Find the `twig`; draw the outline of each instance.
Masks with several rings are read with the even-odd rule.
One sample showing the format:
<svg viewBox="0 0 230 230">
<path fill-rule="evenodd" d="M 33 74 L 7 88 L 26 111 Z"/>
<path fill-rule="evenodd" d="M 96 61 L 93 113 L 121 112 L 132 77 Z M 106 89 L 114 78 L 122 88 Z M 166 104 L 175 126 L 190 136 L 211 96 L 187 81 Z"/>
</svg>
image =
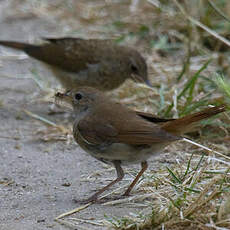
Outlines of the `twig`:
<svg viewBox="0 0 230 230">
<path fill-rule="evenodd" d="M 220 156 L 225 158 L 226 159 L 230 160 L 230 157 L 227 156 L 217 151 L 211 149 L 198 143 L 197 143 L 186 138 L 181 139 L 187 142 L 202 148 L 210 152 L 212 152 Z"/>
<path fill-rule="evenodd" d="M 104 226 L 104 224 L 103 223 L 99 223 L 102 222 L 102 220 L 100 221 L 101 220 L 95 221 L 85 219 L 73 218 L 67 218 L 70 220 L 78 222 L 81 222 L 93 225 L 100 226 Z"/>
<path fill-rule="evenodd" d="M 51 126 L 55 127 L 59 129 L 63 132 L 66 133 L 66 129 L 62 126 L 61 125 L 57 125 L 57 124 L 47 119 L 36 114 L 24 109 L 23 111 L 28 115 L 31 116 L 31 117 L 41 121 Z"/>
<path fill-rule="evenodd" d="M 69 227 L 67 228 L 71 228 L 75 230 L 77 229 L 82 230 L 88 230 L 88 228 L 85 228 L 81 226 L 77 226 L 77 227 L 76 229 L 76 225 L 72 223 L 61 219 L 57 219 L 56 221 L 60 224 Z"/>
<path fill-rule="evenodd" d="M 85 205 L 79 207 L 67 212 L 62 214 L 55 218 L 55 220 L 58 220 L 62 218 L 70 215 L 74 213 L 79 212 L 82 210 L 86 209 L 88 207 L 93 203 L 91 202 L 89 203 L 88 203 Z"/>
</svg>

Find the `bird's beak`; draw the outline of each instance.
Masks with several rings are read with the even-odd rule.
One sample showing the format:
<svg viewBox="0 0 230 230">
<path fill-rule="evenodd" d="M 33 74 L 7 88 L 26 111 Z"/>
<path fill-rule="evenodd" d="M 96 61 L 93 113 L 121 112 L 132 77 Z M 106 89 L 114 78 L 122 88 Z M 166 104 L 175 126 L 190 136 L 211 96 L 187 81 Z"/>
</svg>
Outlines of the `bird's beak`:
<svg viewBox="0 0 230 230">
<path fill-rule="evenodd" d="M 146 80 L 140 76 L 136 74 L 132 74 L 131 77 L 133 81 L 137 83 L 141 83 L 145 84 L 150 87 L 152 87 L 152 85 L 149 80 L 150 79 L 146 79 Z"/>
<path fill-rule="evenodd" d="M 153 87 L 150 81 L 148 80 L 150 79 L 146 79 L 145 82 L 146 85 L 152 88 Z"/>
<path fill-rule="evenodd" d="M 55 95 L 55 100 L 58 101 L 65 102 L 72 105 L 72 98 L 71 94 L 72 94 L 71 90 L 66 91 L 65 93 L 57 92 Z"/>
</svg>

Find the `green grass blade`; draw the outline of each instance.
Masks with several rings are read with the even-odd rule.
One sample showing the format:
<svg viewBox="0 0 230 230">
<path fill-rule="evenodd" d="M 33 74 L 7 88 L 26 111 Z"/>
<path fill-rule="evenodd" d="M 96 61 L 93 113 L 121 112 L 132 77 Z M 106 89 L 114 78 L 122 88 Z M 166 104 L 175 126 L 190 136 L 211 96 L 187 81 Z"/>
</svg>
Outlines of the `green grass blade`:
<svg viewBox="0 0 230 230">
<path fill-rule="evenodd" d="M 175 182 L 180 183 L 178 184 L 182 184 L 182 182 L 175 174 L 170 168 L 166 167 L 169 173 Z"/>
<path fill-rule="evenodd" d="M 187 167 L 183 177 L 185 178 L 188 173 L 190 168 L 191 162 L 193 155 L 193 153 L 192 153 L 187 165 Z"/>
<path fill-rule="evenodd" d="M 202 154 L 202 155 L 194 170 L 195 171 L 197 171 L 200 166 L 202 161 L 203 161 L 205 154 Z"/>
<path fill-rule="evenodd" d="M 189 94 L 187 98 L 186 105 L 184 109 L 186 109 L 188 105 L 190 105 L 191 102 L 193 98 L 193 93 L 195 86 L 197 80 L 200 75 L 201 72 L 206 69 L 209 64 L 212 60 L 213 59 L 210 59 L 196 72 L 186 84 L 184 88 L 177 97 L 177 101 L 179 101 L 183 95 L 184 97 L 186 93 L 189 89 Z M 172 109 L 174 104 L 172 103 L 171 103 L 166 111 L 164 115 L 166 116 L 170 113 Z"/>
<path fill-rule="evenodd" d="M 187 83 L 181 93 L 177 96 L 177 100 L 178 100 L 183 96 L 184 96 L 188 89 L 190 89 L 189 95 L 189 99 L 192 96 L 195 84 L 197 79 L 202 71 L 206 69 L 209 64 L 212 60 L 213 59 L 209 59 L 199 70 L 195 73 Z"/>
<path fill-rule="evenodd" d="M 198 108 L 202 106 L 207 105 L 209 101 L 206 99 L 202 100 L 200 100 L 186 107 L 180 112 L 180 116 L 184 116 L 191 113 L 192 112 L 193 112 Z"/>
<path fill-rule="evenodd" d="M 184 190 L 196 193 L 200 193 L 200 191 L 195 189 L 189 188 L 185 187 L 187 188 L 184 188 Z"/>
<path fill-rule="evenodd" d="M 159 112 L 161 112 L 165 105 L 164 90 L 164 86 L 162 83 L 161 86 L 159 90 L 160 100 Z"/>
<path fill-rule="evenodd" d="M 167 117 L 171 111 L 174 105 L 172 102 L 168 107 L 168 108 L 164 114 L 165 117 Z"/>
<path fill-rule="evenodd" d="M 227 97 L 230 98 L 230 82 L 226 80 L 225 80 L 223 75 L 217 75 L 215 82 L 219 89 L 226 94 Z"/>
<path fill-rule="evenodd" d="M 190 63 L 190 59 L 191 53 L 190 55 L 190 50 L 189 48 L 189 53 L 185 62 L 183 65 L 183 67 L 180 73 L 177 78 L 177 82 L 179 82 L 183 76 L 187 71 L 189 69 Z"/>
</svg>

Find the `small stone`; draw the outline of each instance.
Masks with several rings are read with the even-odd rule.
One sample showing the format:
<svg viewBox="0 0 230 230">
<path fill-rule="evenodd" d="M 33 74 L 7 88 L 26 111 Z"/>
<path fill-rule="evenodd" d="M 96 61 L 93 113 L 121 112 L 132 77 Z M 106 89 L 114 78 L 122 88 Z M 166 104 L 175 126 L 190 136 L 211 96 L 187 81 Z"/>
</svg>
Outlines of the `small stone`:
<svg viewBox="0 0 230 230">
<path fill-rule="evenodd" d="M 62 184 L 62 186 L 67 187 L 71 186 L 71 183 L 67 182 L 66 182 Z"/>
<path fill-rule="evenodd" d="M 45 219 L 39 219 L 38 218 L 37 223 L 41 223 L 45 222 Z"/>
</svg>

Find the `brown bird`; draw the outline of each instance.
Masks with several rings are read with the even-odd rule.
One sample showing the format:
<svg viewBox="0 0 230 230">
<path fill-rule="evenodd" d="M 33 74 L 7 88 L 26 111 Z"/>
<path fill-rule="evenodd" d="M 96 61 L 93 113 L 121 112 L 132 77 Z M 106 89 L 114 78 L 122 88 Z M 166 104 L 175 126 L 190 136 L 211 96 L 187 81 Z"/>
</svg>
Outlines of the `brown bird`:
<svg viewBox="0 0 230 230">
<path fill-rule="evenodd" d="M 45 43 L 41 45 L 34 45 L 25 43 L 10 41 L 0 41 L 0 45 L 23 51 L 30 56 L 48 65 L 48 68 L 52 70 L 57 79 L 61 82 L 62 86 L 68 89 L 72 89 L 81 86 L 90 86 L 105 91 L 113 90 L 121 85 L 125 80 L 129 78 L 137 82 L 145 83 L 150 86 L 151 85 L 148 79 L 147 66 L 143 57 L 134 49 L 124 46 L 117 45 L 114 41 L 110 40 L 91 39 L 87 40 L 78 38 L 71 38 L 68 37 L 64 38 L 45 38 Z"/>
<path fill-rule="evenodd" d="M 117 174 L 117 178 L 106 186 L 101 189 L 86 201 L 96 201 L 99 195 L 116 183 L 122 180 L 125 175 L 120 164 L 141 163 L 142 168 L 136 177 L 123 195 L 128 195 L 140 177 L 148 167 L 147 159 L 152 156 L 160 153 L 164 148 L 172 142 L 182 139 L 182 134 L 190 130 L 194 123 L 217 114 L 225 111 L 225 105 L 221 105 L 206 109 L 200 112 L 177 119 L 165 119 L 157 118 L 150 114 L 146 113 L 133 111 L 120 104 L 112 101 L 101 92 L 93 88 L 87 87 L 83 87 L 78 89 L 56 94 L 56 98 L 65 101 L 73 106 L 75 119 L 73 127 L 73 134 L 76 141 L 80 146 L 84 150 L 97 159 L 107 163 L 111 163 L 115 166 Z"/>
</svg>

